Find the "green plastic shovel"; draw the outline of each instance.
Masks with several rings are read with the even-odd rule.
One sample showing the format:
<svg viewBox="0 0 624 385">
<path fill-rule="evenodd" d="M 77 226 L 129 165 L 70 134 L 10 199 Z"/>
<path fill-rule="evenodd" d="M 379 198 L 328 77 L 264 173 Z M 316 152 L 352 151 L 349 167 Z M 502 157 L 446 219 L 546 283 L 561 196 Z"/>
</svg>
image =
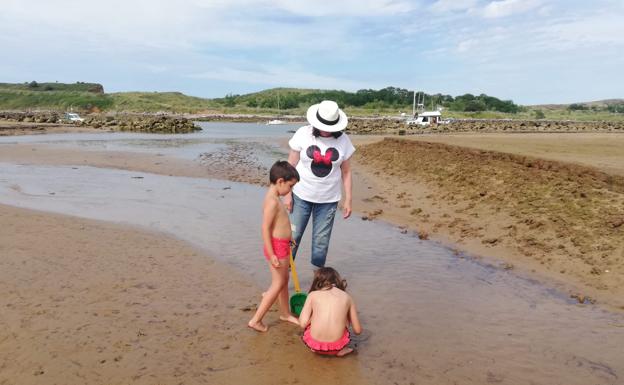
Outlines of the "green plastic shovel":
<svg viewBox="0 0 624 385">
<path fill-rule="evenodd" d="M 294 259 L 292 255 L 292 250 L 290 250 L 290 262 L 291 272 L 295 290 L 295 292 L 290 298 L 290 309 L 292 314 L 293 312 L 298 318 L 302 310 L 307 297 L 307 295 L 301 292 L 295 264 Z"/>
</svg>

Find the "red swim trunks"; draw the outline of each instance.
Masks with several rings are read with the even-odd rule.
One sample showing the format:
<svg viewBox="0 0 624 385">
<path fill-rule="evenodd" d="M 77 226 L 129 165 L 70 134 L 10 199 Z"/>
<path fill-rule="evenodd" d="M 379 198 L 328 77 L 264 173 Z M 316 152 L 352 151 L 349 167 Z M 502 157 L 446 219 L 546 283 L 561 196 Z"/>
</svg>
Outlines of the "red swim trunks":
<svg viewBox="0 0 624 385">
<path fill-rule="evenodd" d="M 332 342 L 324 342 L 315 340 L 311 335 L 310 326 L 308 326 L 304 332 L 302 339 L 305 345 L 309 347 L 312 351 L 318 354 L 335 355 L 340 352 L 343 348 L 349 344 L 350 340 L 350 334 L 346 327 L 342 336 L 339 340 Z"/>
<path fill-rule="evenodd" d="M 274 253 L 277 256 L 278 260 L 288 259 L 290 254 L 290 245 L 291 239 L 275 238 L 273 237 L 271 240 Z M 268 253 L 266 247 L 264 247 L 264 255 L 267 261 L 269 261 L 271 256 Z"/>
</svg>

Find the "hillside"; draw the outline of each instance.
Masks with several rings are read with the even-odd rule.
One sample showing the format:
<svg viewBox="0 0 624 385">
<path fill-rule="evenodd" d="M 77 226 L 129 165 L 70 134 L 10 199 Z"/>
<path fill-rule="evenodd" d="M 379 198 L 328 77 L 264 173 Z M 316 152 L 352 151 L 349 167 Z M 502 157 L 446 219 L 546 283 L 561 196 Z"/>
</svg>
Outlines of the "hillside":
<svg viewBox="0 0 624 385">
<path fill-rule="evenodd" d="M 83 112 L 182 113 L 205 114 L 297 115 L 302 117 L 309 105 L 328 99 L 337 101 L 348 114 L 354 116 L 397 116 L 401 113 L 412 113 L 413 91 L 395 87 L 388 87 L 379 90 L 365 89 L 353 91 L 288 88 L 277 88 L 241 95 L 228 95 L 224 97 L 211 99 L 189 96 L 179 92 L 129 92 L 105 93 L 102 84 L 78 82 L 73 84 L 59 83 L 38 83 L 34 81 L 20 84 L 0 83 L 0 110 L 42 110 L 65 111 L 70 109 Z M 597 120 L 624 120 L 624 99 L 615 99 L 592 102 L 555 105 L 523 106 L 517 105 L 510 100 L 503 100 L 484 94 L 477 95 L 467 94 L 456 96 L 437 94 L 424 94 L 427 108 L 442 108 L 445 117 L 464 119 L 515 119 L 578 120 L 582 121 Z"/>
<path fill-rule="evenodd" d="M 79 92 L 86 92 L 100 94 L 104 94 L 104 89 L 102 85 L 97 83 L 91 83 L 79 82 L 71 84 L 67 83 L 49 82 L 39 83 L 35 81 L 20 83 L 0 83 L 0 90 L 27 91 L 37 92 L 50 91 Z"/>
</svg>

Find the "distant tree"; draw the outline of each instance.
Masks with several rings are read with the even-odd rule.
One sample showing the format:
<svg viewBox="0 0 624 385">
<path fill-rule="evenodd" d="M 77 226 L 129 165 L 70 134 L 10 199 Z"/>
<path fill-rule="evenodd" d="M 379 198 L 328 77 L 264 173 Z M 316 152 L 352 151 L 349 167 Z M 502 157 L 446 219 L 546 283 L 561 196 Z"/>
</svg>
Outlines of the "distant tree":
<svg viewBox="0 0 624 385">
<path fill-rule="evenodd" d="M 573 103 L 568 106 L 568 110 L 573 111 L 582 110 L 586 110 L 588 109 L 585 105 L 577 103 Z"/>
<path fill-rule="evenodd" d="M 294 95 L 290 94 L 287 94 L 281 97 L 280 98 L 280 108 L 283 109 L 290 109 L 298 107 L 299 104 L 297 99 Z"/>
<path fill-rule="evenodd" d="M 607 106 L 607 111 L 614 113 L 624 113 L 624 104 L 613 104 Z"/>
<path fill-rule="evenodd" d="M 258 102 L 256 98 L 251 98 L 253 99 L 249 99 L 246 104 L 247 104 L 248 107 L 254 108 L 258 107 Z"/>
<path fill-rule="evenodd" d="M 546 116 L 542 110 L 535 110 L 534 113 L 535 119 L 545 119 Z"/>
<path fill-rule="evenodd" d="M 467 102 L 464 108 L 464 111 L 469 112 L 476 112 L 485 111 L 487 108 L 486 104 L 483 101 L 479 100 L 472 100 Z"/>
<path fill-rule="evenodd" d="M 28 85 L 29 88 L 37 88 L 39 86 L 37 82 L 35 81 L 31 81 Z"/>
<path fill-rule="evenodd" d="M 236 96 L 228 93 L 224 99 L 224 105 L 227 107 L 234 107 L 236 104 Z"/>
</svg>

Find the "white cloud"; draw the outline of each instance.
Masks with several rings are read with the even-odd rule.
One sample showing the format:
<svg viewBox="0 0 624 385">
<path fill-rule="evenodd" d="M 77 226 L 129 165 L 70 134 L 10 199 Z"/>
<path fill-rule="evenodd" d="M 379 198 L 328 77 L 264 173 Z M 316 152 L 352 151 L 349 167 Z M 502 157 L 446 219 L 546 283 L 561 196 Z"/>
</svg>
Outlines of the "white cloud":
<svg viewBox="0 0 624 385">
<path fill-rule="evenodd" d="M 188 77 L 198 79 L 205 79 L 243 83 L 264 85 L 279 84 L 280 86 L 309 88 L 330 89 L 355 90 L 367 87 L 370 87 L 370 82 L 355 81 L 347 79 L 321 75 L 303 70 L 296 70 L 286 67 L 267 67 L 251 70 L 228 67 L 220 67 L 209 71 L 188 75 Z"/>
<path fill-rule="evenodd" d="M 461 53 L 470 51 L 478 42 L 478 40 L 474 39 L 470 39 L 466 40 L 460 41 L 457 47 L 457 51 Z"/>
<path fill-rule="evenodd" d="M 538 32 L 546 39 L 552 42 L 551 48 L 556 49 L 578 49 L 583 47 L 599 49 L 599 47 L 619 46 L 624 50 L 624 24 L 622 21 L 623 14 L 603 13 L 598 13 L 582 19 L 557 21 L 546 26 L 539 28 Z M 587 53 L 591 56 L 591 51 Z"/>
<path fill-rule="evenodd" d="M 433 4 L 429 7 L 433 12 L 440 13 L 450 12 L 457 11 L 463 11 L 471 9 L 477 4 L 477 0 L 438 0 Z"/>
<path fill-rule="evenodd" d="M 494 1 L 490 3 L 484 8 L 483 13 L 484 17 L 489 18 L 499 18 L 529 11 L 541 5 L 542 0 L 501 0 L 499 1 Z"/>
<path fill-rule="evenodd" d="M 296 15 L 310 17 L 337 16 L 350 17 L 384 15 L 391 15 L 409 12 L 415 8 L 414 1 L 400 0 L 342 0 L 338 1 L 316 0 L 297 1 L 289 0 L 190 0 L 195 4 L 203 7 L 218 10 L 216 9 L 242 10 L 246 7 L 250 7 L 269 10 L 279 10 L 289 12 Z"/>
</svg>

